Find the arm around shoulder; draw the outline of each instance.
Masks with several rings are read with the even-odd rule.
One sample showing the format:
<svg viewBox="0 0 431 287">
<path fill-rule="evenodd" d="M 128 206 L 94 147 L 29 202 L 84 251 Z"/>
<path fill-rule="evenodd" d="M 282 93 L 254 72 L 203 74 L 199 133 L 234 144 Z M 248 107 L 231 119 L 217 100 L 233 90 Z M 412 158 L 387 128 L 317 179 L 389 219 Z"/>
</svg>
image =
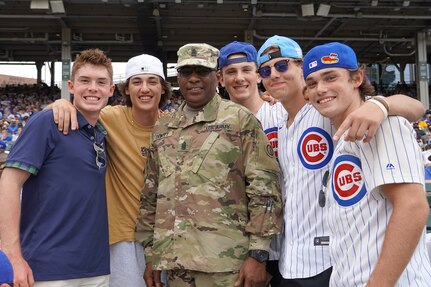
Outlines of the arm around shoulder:
<svg viewBox="0 0 431 287">
<path fill-rule="evenodd" d="M 68 135 L 69 129 L 74 130 L 78 129 L 77 111 L 73 104 L 69 101 L 64 99 L 57 99 L 54 103 L 50 105 L 53 112 L 54 117 L 54 121 L 58 124 L 58 130 L 63 132 L 63 134 Z"/>
<path fill-rule="evenodd" d="M 425 109 L 422 103 L 419 101 L 410 97 L 400 94 L 396 94 L 385 98 L 388 104 L 389 108 L 389 115 L 394 115 L 401 116 L 412 122 L 416 121 L 422 117 L 425 113 Z"/>
</svg>

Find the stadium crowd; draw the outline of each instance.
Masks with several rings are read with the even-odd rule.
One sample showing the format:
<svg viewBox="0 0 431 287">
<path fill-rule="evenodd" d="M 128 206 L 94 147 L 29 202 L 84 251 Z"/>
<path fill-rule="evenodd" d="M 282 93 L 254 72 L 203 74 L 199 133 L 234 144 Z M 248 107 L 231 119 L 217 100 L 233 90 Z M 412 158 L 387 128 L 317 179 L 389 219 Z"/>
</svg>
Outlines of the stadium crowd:
<svg viewBox="0 0 431 287">
<path fill-rule="evenodd" d="M 29 118 L 35 113 L 43 109 L 48 105 L 61 97 L 61 90 L 56 86 L 50 87 L 44 83 L 41 84 L 7 85 L 0 87 L 0 124 L 1 128 L 0 145 L 0 149 L 9 151 L 12 145 L 16 140 Z M 163 109 L 177 109 L 182 102 L 182 98 L 178 90 L 174 90 L 170 99 Z M 124 105 L 124 100 L 120 92 L 122 84 L 117 84 L 114 94 L 109 101 L 108 105 Z"/>
</svg>

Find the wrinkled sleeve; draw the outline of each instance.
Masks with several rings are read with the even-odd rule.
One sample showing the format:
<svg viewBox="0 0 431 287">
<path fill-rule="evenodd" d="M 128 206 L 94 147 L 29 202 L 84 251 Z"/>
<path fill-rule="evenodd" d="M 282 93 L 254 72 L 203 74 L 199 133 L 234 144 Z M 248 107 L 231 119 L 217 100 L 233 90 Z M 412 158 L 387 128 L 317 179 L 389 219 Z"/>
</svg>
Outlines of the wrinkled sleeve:
<svg viewBox="0 0 431 287">
<path fill-rule="evenodd" d="M 140 206 L 136 227 L 136 231 L 135 235 L 136 241 L 140 243 L 145 249 L 145 253 L 147 258 L 147 262 L 151 262 L 151 256 L 152 252 L 151 249 L 153 240 L 153 236 L 155 220 L 157 198 L 158 180 L 158 159 L 157 150 L 152 143 L 151 147 L 147 151 L 147 160 L 146 164 L 144 185 L 141 191 Z"/>
<path fill-rule="evenodd" d="M 282 208 L 280 182 L 280 173 L 278 164 L 275 157 L 274 152 L 265 135 L 259 122 L 252 114 L 244 118 L 242 132 L 242 138 L 244 145 L 244 158 L 245 170 L 246 192 L 249 200 L 248 204 L 249 220 L 245 230 L 250 234 L 250 241 L 249 250 L 256 249 L 269 250 L 270 241 L 273 235 L 280 233 L 282 222 Z"/>
</svg>

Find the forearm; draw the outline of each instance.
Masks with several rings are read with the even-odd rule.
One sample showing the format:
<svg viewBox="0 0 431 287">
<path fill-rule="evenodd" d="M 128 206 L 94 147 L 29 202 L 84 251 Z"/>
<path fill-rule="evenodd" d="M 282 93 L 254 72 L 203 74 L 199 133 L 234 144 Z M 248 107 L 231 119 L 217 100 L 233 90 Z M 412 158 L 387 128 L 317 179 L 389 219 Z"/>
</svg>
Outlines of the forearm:
<svg viewBox="0 0 431 287">
<path fill-rule="evenodd" d="M 376 286 L 382 287 L 387 286 L 394 286 L 410 260 L 421 236 L 428 214 L 428 206 L 421 201 L 409 201 L 408 199 L 402 204 L 398 204 L 394 205 L 394 210 L 385 233 L 385 238 L 382 246 L 382 250 L 368 283 L 367 287 Z"/>
<path fill-rule="evenodd" d="M 158 182 L 156 163 L 154 159 L 154 153 L 150 153 L 147 159 L 145 171 L 145 175 L 144 186 L 141 191 L 140 204 L 139 212 L 136 227 L 136 231 L 135 235 L 136 241 L 145 247 L 152 244 L 155 221 L 156 211 L 157 198 Z"/>
<path fill-rule="evenodd" d="M 422 103 L 417 100 L 401 94 L 396 94 L 385 98 L 388 104 L 389 108 L 389 115 L 394 115 L 401 116 L 412 122 L 416 121 L 422 117 L 425 113 L 425 109 Z"/>
<path fill-rule="evenodd" d="M 141 205 L 136 226 L 135 236 L 135 240 L 145 248 L 146 261 L 147 263 L 152 262 L 152 247 L 154 235 L 155 210 L 155 205 L 148 206 L 144 205 Z M 141 198 L 141 202 L 143 202 L 147 199 Z"/>
<path fill-rule="evenodd" d="M 22 256 L 20 245 L 19 227 L 20 215 L 20 187 L 12 184 L 4 180 L 0 181 L 0 229 L 1 249 L 7 254 L 10 259 L 23 257 Z"/>
<path fill-rule="evenodd" d="M 145 247 L 152 243 L 153 237 L 155 218 L 155 206 L 156 194 L 153 193 L 145 196 L 141 196 L 141 203 L 140 210 L 137 221 L 136 226 L 135 236 L 135 240 Z"/>
<path fill-rule="evenodd" d="M 280 233 L 282 224 L 282 213 L 283 215 L 280 187 L 278 174 L 265 171 L 255 170 L 255 180 L 249 180 L 249 184 L 246 188 L 246 194 L 249 199 L 248 206 L 249 221 L 246 227 L 246 232 L 251 236 L 250 247 L 252 249 L 261 249 L 268 250 L 270 241 L 272 236 Z"/>
</svg>

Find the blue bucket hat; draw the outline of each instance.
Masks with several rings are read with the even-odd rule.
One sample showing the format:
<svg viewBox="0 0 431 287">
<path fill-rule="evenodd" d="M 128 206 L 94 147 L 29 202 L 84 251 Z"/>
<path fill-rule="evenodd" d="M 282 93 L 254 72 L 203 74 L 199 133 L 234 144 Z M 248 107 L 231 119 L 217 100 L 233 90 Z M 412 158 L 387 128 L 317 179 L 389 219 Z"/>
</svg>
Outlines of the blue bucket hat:
<svg viewBox="0 0 431 287">
<path fill-rule="evenodd" d="M 245 42 L 241 42 L 235 41 L 226 45 L 220 49 L 220 53 L 218 61 L 218 69 L 221 69 L 226 66 L 231 64 L 243 62 L 252 62 L 256 63 L 257 56 L 257 52 L 255 48 L 252 44 Z M 236 54 L 242 54 L 245 56 L 239 58 L 231 59 L 227 59 L 232 55 Z"/>
<path fill-rule="evenodd" d="M 14 275 L 12 266 L 7 256 L 0 250 L 0 284 L 5 283 L 13 283 Z"/>
<path fill-rule="evenodd" d="M 272 58 L 287 57 L 295 59 L 302 59 L 303 55 L 300 47 L 297 42 L 287 37 L 275 35 L 267 39 L 258 51 L 258 55 L 257 59 L 258 67 L 259 67 L 264 63 L 272 59 Z M 277 47 L 280 51 L 263 55 L 264 51 L 271 47 Z"/>
<path fill-rule="evenodd" d="M 319 70 L 327 68 L 336 67 L 349 69 L 354 70 L 358 70 L 358 63 L 356 55 L 352 48 L 344 44 L 337 42 L 334 42 L 326 44 L 317 46 L 311 49 L 305 56 L 303 62 L 303 71 L 304 79 L 306 79 L 308 75 Z"/>
</svg>

